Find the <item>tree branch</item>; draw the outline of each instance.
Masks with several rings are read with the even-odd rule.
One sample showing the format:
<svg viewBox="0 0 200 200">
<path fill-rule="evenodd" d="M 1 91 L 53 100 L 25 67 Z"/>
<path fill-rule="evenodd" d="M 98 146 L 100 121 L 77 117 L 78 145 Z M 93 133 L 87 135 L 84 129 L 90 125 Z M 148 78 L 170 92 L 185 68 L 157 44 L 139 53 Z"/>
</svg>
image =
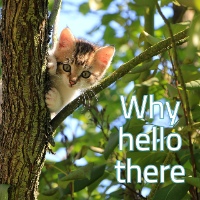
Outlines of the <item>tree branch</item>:
<svg viewBox="0 0 200 200">
<path fill-rule="evenodd" d="M 49 18 L 48 24 L 51 29 L 54 25 L 56 21 L 57 16 L 58 16 L 62 0 L 54 0 L 54 2 L 52 10 L 50 15 Z"/>
<path fill-rule="evenodd" d="M 145 66 L 138 66 L 137 68 L 137 65 L 144 62 L 144 61 L 149 59 L 156 55 L 157 55 L 170 49 L 172 46 L 171 38 L 168 38 L 150 47 L 139 55 L 127 62 L 122 65 L 110 75 L 104 79 L 97 85 L 87 90 L 82 94 L 66 106 L 52 119 L 50 123 L 53 131 L 57 128 L 62 121 L 68 116 L 73 113 L 74 110 L 84 103 L 86 96 L 88 100 L 93 97 L 98 93 L 125 75 L 131 71 L 133 73 L 140 73 L 149 69 Z M 177 45 L 179 45 L 187 41 L 188 35 L 187 37 L 188 28 L 185 29 L 185 30 L 178 33 L 174 35 L 174 39 Z"/>
</svg>

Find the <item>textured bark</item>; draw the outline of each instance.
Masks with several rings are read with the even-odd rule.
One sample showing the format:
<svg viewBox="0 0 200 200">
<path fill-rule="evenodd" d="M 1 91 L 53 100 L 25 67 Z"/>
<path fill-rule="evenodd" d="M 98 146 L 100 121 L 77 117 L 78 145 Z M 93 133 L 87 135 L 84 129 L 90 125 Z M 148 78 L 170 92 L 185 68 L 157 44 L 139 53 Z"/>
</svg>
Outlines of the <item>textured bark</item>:
<svg viewBox="0 0 200 200">
<path fill-rule="evenodd" d="M 9 184 L 10 187 L 8 191 L 9 199 L 27 199 L 36 199 L 37 194 L 38 182 L 39 177 L 44 161 L 45 154 L 47 147 L 46 131 L 47 123 L 47 110 L 44 101 L 44 85 L 45 55 L 47 43 L 47 0 L 3 0 L 2 21 L 2 44 L 3 96 L 2 132 L 0 135 L 0 184 Z"/>
</svg>

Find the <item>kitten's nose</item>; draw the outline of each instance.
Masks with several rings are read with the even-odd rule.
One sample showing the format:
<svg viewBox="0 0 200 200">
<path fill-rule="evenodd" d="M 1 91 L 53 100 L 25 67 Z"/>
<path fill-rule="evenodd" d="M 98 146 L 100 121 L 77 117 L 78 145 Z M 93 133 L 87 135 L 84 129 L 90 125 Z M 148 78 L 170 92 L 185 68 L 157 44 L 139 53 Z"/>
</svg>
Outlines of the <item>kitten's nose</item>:
<svg viewBox="0 0 200 200">
<path fill-rule="evenodd" d="M 76 84 L 76 81 L 74 80 L 69 80 L 69 82 L 71 86 Z"/>
</svg>

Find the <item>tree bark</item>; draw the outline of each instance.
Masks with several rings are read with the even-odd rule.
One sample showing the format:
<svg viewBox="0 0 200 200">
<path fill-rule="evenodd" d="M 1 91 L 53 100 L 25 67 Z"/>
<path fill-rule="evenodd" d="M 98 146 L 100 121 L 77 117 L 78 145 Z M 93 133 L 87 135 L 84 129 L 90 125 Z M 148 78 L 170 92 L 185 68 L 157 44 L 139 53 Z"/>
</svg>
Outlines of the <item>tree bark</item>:
<svg viewBox="0 0 200 200">
<path fill-rule="evenodd" d="M 45 88 L 45 60 L 48 34 L 47 25 L 47 13 L 48 11 L 47 0 L 3 0 L 2 19 L 2 61 L 3 81 L 2 132 L 0 135 L 0 184 L 9 184 L 8 195 L 8 199 L 27 199 L 36 199 L 38 186 L 38 181 L 42 167 L 44 163 L 45 155 L 48 145 L 47 139 L 48 115 L 44 100 Z"/>
</svg>

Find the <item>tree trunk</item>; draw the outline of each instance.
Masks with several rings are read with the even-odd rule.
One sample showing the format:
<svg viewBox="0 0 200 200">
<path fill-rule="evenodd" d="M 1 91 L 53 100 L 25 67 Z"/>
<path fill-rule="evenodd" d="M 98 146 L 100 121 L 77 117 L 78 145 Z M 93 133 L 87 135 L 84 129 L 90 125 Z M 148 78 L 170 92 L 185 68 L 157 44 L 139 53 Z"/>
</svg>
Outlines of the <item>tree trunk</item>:
<svg viewBox="0 0 200 200">
<path fill-rule="evenodd" d="M 48 34 L 47 25 L 47 0 L 3 0 L 2 19 L 2 44 L 3 98 L 2 132 L 0 135 L 0 184 L 9 184 L 8 195 L 8 199 L 21 199 L 36 199 L 38 186 L 38 181 L 42 167 L 44 163 L 45 155 L 47 147 L 47 139 L 46 135 L 49 120 L 47 111 L 44 100 L 45 89 L 44 85 L 45 79 L 45 60 Z"/>
</svg>

